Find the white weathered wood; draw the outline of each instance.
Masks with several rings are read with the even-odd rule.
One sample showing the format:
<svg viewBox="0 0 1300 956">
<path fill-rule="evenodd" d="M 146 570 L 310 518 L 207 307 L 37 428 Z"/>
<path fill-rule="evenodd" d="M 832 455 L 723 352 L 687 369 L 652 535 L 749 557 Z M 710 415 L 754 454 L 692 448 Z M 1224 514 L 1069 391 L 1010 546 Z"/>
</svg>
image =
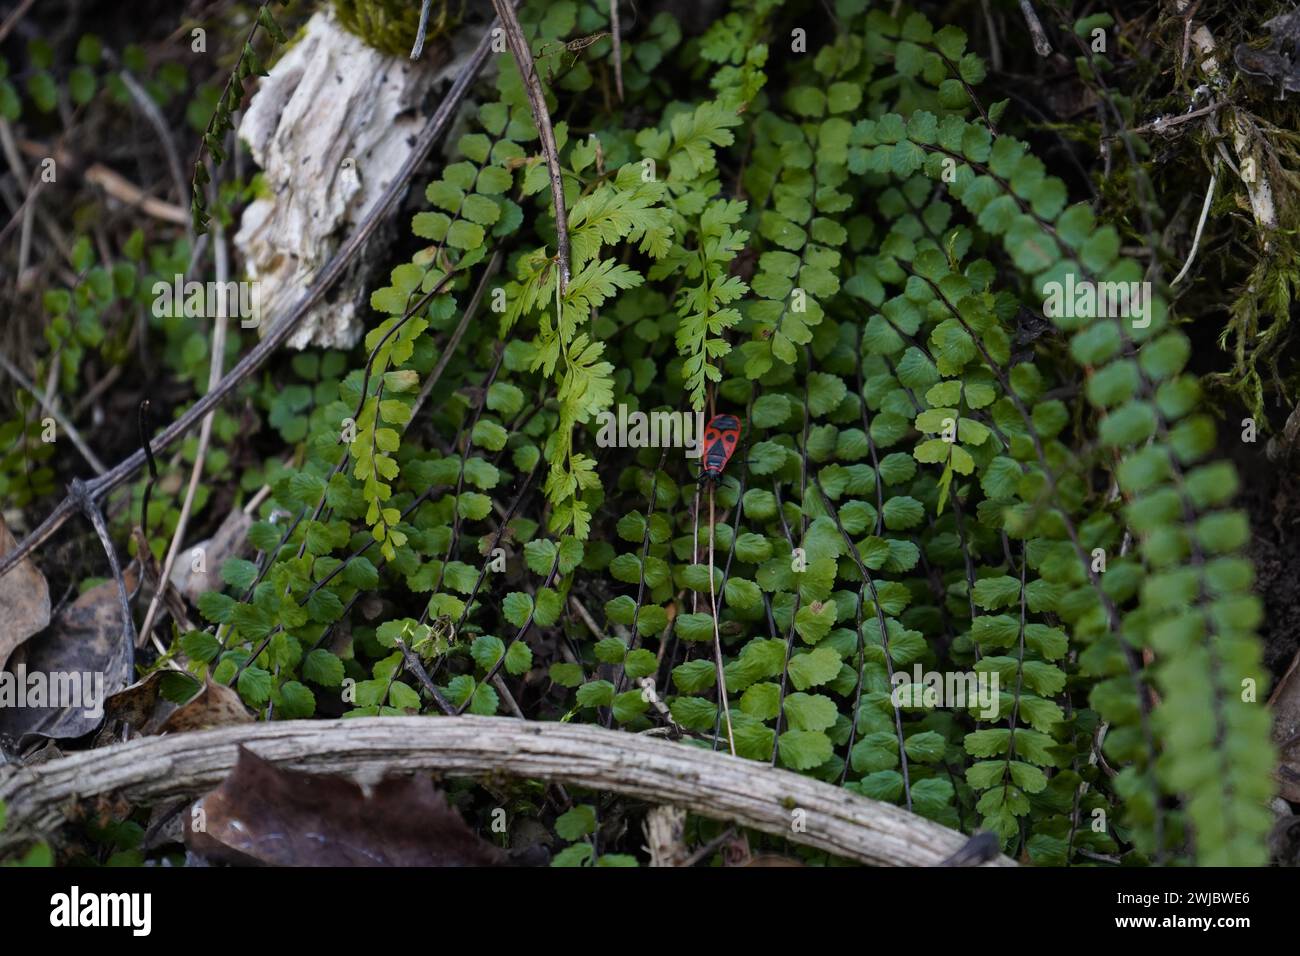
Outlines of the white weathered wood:
<svg viewBox="0 0 1300 956">
<path fill-rule="evenodd" d="M 263 172 L 266 194 L 247 205 L 234 241 L 257 288 L 261 313 L 278 315 L 305 293 L 342 241 L 373 208 L 409 155 L 424 120 L 419 110 L 423 99 L 440 81 L 455 75 L 463 65 L 461 58 L 435 63 L 428 57 L 418 63 L 377 51 L 341 26 L 330 5 L 310 18 L 303 32 L 260 83 L 240 123 L 239 134 Z M 289 347 L 352 347 L 361 338 L 367 313 L 361 272 L 345 277 L 330 301 L 318 303 L 288 339 Z M 461 37 L 461 46 L 474 38 Z"/>
<path fill-rule="evenodd" d="M 1238 156 L 1239 167 L 1257 226 L 1266 233 L 1262 238 L 1266 246 L 1269 241 L 1267 234 L 1278 226 L 1277 215 L 1269 174 L 1259 147 L 1260 135 L 1249 115 L 1229 104 L 1225 112 L 1226 123 L 1233 136 L 1233 147 Z M 1221 71 L 1215 38 L 1206 25 L 1200 24 L 1190 35 L 1191 46 L 1195 49 L 1202 72 L 1213 83 L 1220 82 Z M 1179 12 L 1184 12 L 1188 5 L 1188 0 L 1179 0 L 1177 5 Z"/>
<path fill-rule="evenodd" d="M 589 725 L 464 716 L 455 718 L 395 717 L 329 721 L 311 720 L 262 723 L 135 740 L 22 768 L 0 768 L 0 799 L 8 804 L 9 824 L 0 835 L 0 848 L 56 830 L 75 801 L 115 795 L 137 804 L 197 795 L 217 785 L 233 766 L 241 743 L 263 758 L 292 769 L 372 780 L 391 772 L 433 772 L 462 777 L 502 774 L 609 790 L 657 804 L 672 804 L 711 818 L 730 821 L 864 863 L 879 865 L 936 865 L 965 845 L 966 837 L 929 820 L 808 777 L 698 747 Z M 1003 856 L 994 865 L 1015 865 Z"/>
</svg>

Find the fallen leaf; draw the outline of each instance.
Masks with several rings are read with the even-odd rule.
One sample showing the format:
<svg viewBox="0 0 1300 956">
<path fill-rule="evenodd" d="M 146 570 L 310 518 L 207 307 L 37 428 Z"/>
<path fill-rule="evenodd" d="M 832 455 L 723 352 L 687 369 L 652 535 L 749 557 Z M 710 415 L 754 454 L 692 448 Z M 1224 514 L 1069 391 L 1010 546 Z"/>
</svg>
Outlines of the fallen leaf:
<svg viewBox="0 0 1300 956">
<path fill-rule="evenodd" d="M 233 689 L 209 681 L 201 686 L 194 675 L 174 670 L 157 670 L 142 680 L 110 696 L 105 705 L 105 732 L 123 723 L 143 735 L 183 732 L 250 722 L 254 719 Z"/>
<path fill-rule="evenodd" d="M 96 729 L 102 723 L 106 698 L 127 685 L 132 675 L 134 649 L 124 635 L 121 605 L 116 581 L 108 580 L 86 592 L 61 612 L 46 631 L 26 643 L 9 658 L 7 673 L 0 673 L 0 733 L 25 741 L 32 736 L 60 739 L 79 737 Z M 132 591 L 138 578 L 138 566 L 134 563 L 123 573 L 128 592 Z"/>
<path fill-rule="evenodd" d="M 35 634 L 47 627 L 50 621 L 51 609 L 48 585 L 44 576 L 29 558 L 25 558 L 0 579 L 0 669 L 3 669 L 13 651 Z M 17 542 L 0 514 L 0 557 L 6 554 L 16 547 Z"/>
<path fill-rule="evenodd" d="M 187 813 L 191 803 L 186 800 L 179 800 L 154 806 L 151 810 L 149 824 L 138 848 L 146 852 L 170 845 L 184 843 L 184 833 L 183 814 Z"/>
<path fill-rule="evenodd" d="M 237 556 L 243 546 L 254 518 L 236 506 L 225 518 L 212 537 L 179 552 L 170 574 L 170 583 L 193 604 L 204 593 L 224 587 L 219 574 L 220 567 L 229 558 Z M 201 563 L 197 560 L 201 554 Z"/>
<path fill-rule="evenodd" d="M 236 766 L 219 787 L 207 794 L 185 818 L 186 847 L 209 861 L 238 865 L 309 866 L 491 866 L 508 864 L 509 854 L 479 837 L 469 828 L 427 776 L 385 777 L 366 794 L 360 786 L 347 778 L 282 769 L 241 746 Z"/>
<path fill-rule="evenodd" d="M 175 707 L 160 696 L 162 680 L 166 676 L 164 671 L 160 670 L 151 673 L 145 678 L 110 695 L 105 702 L 105 731 L 119 723 L 125 724 L 142 733 L 151 733 L 144 729 L 154 722 L 158 722 Z M 165 708 L 165 713 L 160 716 L 159 711 Z"/>
<path fill-rule="evenodd" d="M 155 597 L 162 574 L 162 565 L 153 554 L 143 531 L 138 525 L 132 532 L 132 537 L 136 544 L 137 558 L 145 567 L 140 597 L 148 605 Z M 176 588 L 169 583 L 164 593 L 161 603 L 162 610 L 156 616 L 150 630 L 157 630 L 158 624 L 170 615 L 182 633 L 196 629 L 189 620 L 184 600 Z M 142 628 L 136 636 L 136 649 L 142 649 L 149 643 L 151 635 Z M 170 636 L 170 629 L 163 628 L 164 636 Z"/>
<path fill-rule="evenodd" d="M 1288 92 L 1300 92 L 1300 11 L 1293 11 L 1275 17 L 1262 25 L 1269 30 L 1271 42 L 1265 47 L 1255 47 L 1245 43 L 1238 44 L 1234 51 L 1234 63 L 1243 74 L 1257 81 L 1265 81 L 1276 87 L 1281 97 Z"/>
<path fill-rule="evenodd" d="M 254 718 L 244 705 L 237 692 L 233 689 L 224 685 L 214 683 L 209 679 L 197 695 L 171 713 L 161 725 L 158 733 L 172 733 L 192 731 L 236 724 L 253 722 Z"/>
</svg>

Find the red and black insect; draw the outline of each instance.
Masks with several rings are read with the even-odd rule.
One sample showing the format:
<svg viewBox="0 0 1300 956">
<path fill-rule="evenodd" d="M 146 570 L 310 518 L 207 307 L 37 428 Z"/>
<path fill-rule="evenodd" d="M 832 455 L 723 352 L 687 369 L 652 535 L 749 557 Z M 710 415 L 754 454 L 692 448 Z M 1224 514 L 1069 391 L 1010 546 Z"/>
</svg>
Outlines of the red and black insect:
<svg viewBox="0 0 1300 956">
<path fill-rule="evenodd" d="M 703 439 L 702 468 L 700 483 L 710 479 L 716 483 L 739 444 L 741 433 L 741 422 L 733 415 L 721 414 L 711 419 L 705 427 Z"/>
</svg>

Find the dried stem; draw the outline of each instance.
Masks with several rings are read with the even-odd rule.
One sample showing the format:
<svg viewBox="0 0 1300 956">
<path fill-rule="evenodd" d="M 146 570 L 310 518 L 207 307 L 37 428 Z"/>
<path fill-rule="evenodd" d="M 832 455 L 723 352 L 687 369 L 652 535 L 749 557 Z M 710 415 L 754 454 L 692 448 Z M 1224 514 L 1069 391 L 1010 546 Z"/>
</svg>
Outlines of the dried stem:
<svg viewBox="0 0 1300 956">
<path fill-rule="evenodd" d="M 621 30 L 618 6 L 618 0 L 609 0 L 612 41 L 612 56 L 614 67 L 616 92 L 619 102 L 623 102 L 624 96 L 622 61 Z"/>
<path fill-rule="evenodd" d="M 187 529 L 199 483 L 205 465 L 215 411 L 209 413 L 202 419 L 196 457 L 175 529 L 164 559 L 159 582 L 149 605 L 141 630 L 142 638 L 148 639 L 163 596 L 169 586 L 170 576 Z M 227 310 L 222 309 L 217 317 L 212 337 L 208 387 L 210 393 L 221 381 L 228 323 Z M 213 219 L 213 237 L 216 281 L 223 285 L 228 280 L 229 266 L 228 252 L 224 239 L 224 228 L 218 219 Z M 142 525 L 147 517 L 142 515 Z"/>
<path fill-rule="evenodd" d="M 415 41 L 409 58 L 414 61 L 420 59 L 425 44 L 428 20 L 432 0 L 423 0 Z"/>
<path fill-rule="evenodd" d="M 559 274 L 558 285 L 560 296 L 566 292 L 570 278 L 570 247 L 562 177 L 557 147 L 544 93 L 530 49 L 512 3 L 507 0 L 492 0 L 523 81 L 548 167 L 555 210 Z"/>
<path fill-rule="evenodd" d="M 1030 0 L 1019 0 L 1020 9 L 1028 27 L 1036 53 L 1041 57 L 1045 58 L 1051 55 L 1052 48 L 1037 14 Z"/>
</svg>

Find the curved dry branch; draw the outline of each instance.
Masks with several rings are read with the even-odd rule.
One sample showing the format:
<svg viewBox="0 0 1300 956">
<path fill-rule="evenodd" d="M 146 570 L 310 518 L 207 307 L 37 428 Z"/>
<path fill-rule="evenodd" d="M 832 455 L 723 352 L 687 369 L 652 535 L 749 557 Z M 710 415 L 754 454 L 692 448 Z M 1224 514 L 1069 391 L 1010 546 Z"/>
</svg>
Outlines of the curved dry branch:
<svg viewBox="0 0 1300 956">
<path fill-rule="evenodd" d="M 706 817 L 731 821 L 859 862 L 876 865 L 938 865 L 968 843 L 963 835 L 889 804 L 871 800 L 814 779 L 714 751 L 590 725 L 464 716 L 452 718 L 397 717 L 323 721 L 309 720 L 248 724 L 192 733 L 143 738 L 17 769 L 0 769 L 0 797 L 8 806 L 9 825 L 0 835 L 0 850 L 58 827 L 76 801 L 115 795 L 139 804 L 198 795 L 217 785 L 234 766 L 239 745 L 246 745 L 260 757 L 294 770 L 376 779 L 389 772 L 426 771 L 458 776 L 501 774 L 567 783 L 681 807 Z M 998 856 L 993 865 L 1015 865 L 1008 858 Z"/>
</svg>

